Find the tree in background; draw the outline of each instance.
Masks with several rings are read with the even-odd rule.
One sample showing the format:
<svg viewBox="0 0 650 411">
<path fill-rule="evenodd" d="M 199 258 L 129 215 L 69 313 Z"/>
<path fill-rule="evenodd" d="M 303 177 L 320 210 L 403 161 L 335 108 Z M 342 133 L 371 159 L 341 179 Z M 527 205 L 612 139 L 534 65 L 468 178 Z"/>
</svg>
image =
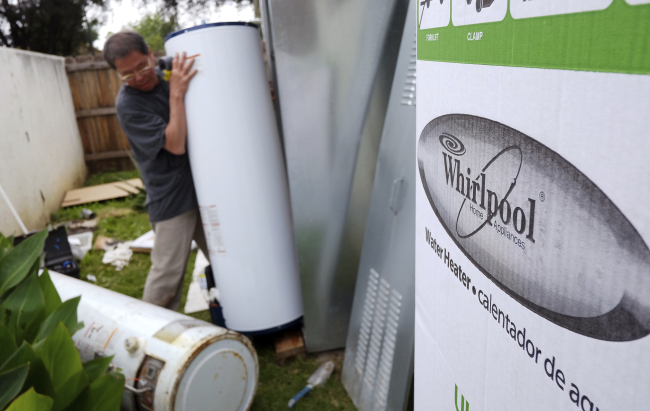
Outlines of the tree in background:
<svg viewBox="0 0 650 411">
<path fill-rule="evenodd" d="M 154 1 L 161 5 L 161 9 L 167 12 L 176 13 L 181 10 L 191 14 L 200 14 L 206 11 L 212 6 L 220 7 L 227 3 L 234 3 L 240 6 L 252 5 L 257 0 L 141 0 L 143 4 L 154 2 Z"/>
<path fill-rule="evenodd" d="M 101 22 L 96 18 L 88 18 L 88 12 L 92 5 L 103 10 L 108 0 L 20 0 L 14 1 L 0 0 L 0 45 L 62 56 L 73 55 L 87 50 L 93 52 L 92 44 L 98 37 L 97 30 Z"/>
<path fill-rule="evenodd" d="M 131 25 L 134 30 L 144 37 L 145 40 L 152 50 L 164 50 L 164 41 L 166 36 L 179 28 L 178 22 L 175 14 L 167 14 L 160 12 L 145 15 L 138 23 L 132 23 Z"/>
</svg>

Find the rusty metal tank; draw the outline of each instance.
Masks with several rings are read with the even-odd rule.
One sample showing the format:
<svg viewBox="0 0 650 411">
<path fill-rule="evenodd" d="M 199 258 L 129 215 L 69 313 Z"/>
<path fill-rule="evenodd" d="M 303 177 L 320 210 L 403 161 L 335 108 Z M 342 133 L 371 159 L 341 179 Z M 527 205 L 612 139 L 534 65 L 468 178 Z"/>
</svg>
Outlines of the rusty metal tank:
<svg viewBox="0 0 650 411">
<path fill-rule="evenodd" d="M 250 341 L 243 335 L 182 314 L 141 301 L 58 273 L 50 272 L 52 280 L 63 301 L 81 295 L 78 311 L 78 319 L 84 323 L 84 327 L 72 336 L 84 362 L 100 356 L 114 356 L 113 363 L 127 377 L 122 402 L 122 410 L 171 411 L 207 410 L 234 411 L 250 409 L 257 387 L 259 368 L 257 355 Z"/>
</svg>

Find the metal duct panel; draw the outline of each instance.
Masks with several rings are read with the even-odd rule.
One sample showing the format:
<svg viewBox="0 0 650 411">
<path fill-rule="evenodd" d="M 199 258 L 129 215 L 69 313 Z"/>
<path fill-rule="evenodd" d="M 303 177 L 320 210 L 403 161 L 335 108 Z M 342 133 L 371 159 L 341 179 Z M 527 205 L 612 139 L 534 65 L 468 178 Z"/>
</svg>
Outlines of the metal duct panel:
<svg viewBox="0 0 650 411">
<path fill-rule="evenodd" d="M 416 157 L 414 140 L 415 136 L 415 108 L 416 22 L 416 1 L 411 1 L 394 78 L 379 154 L 358 277 L 344 361 L 343 382 L 354 403 L 360 411 L 404 410 L 407 406 L 413 374 L 415 283 L 415 173 Z"/>
<path fill-rule="evenodd" d="M 304 334 L 307 347 L 311 352 L 341 347 L 345 344 L 379 145 L 408 2 L 401 0 L 265 0 L 263 17 L 269 54 L 276 80 L 289 182 L 295 234 L 299 257 L 304 305 Z"/>
</svg>

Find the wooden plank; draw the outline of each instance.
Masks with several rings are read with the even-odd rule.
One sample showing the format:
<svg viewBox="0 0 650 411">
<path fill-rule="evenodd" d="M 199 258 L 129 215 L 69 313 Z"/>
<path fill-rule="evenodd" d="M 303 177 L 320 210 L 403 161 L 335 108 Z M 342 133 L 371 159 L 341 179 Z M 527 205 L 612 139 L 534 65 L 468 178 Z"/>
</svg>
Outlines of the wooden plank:
<svg viewBox="0 0 650 411">
<path fill-rule="evenodd" d="M 124 197 L 129 195 L 139 193 L 138 188 L 144 188 L 143 184 L 141 179 L 137 178 L 121 182 L 117 182 L 89 187 L 72 190 L 67 192 L 63 201 L 62 207 L 66 207 L 100 201 Z"/>
<path fill-rule="evenodd" d="M 69 74 L 71 72 L 82 71 L 94 70 L 105 69 L 111 69 L 110 65 L 105 61 L 90 61 L 92 62 L 76 63 L 66 65 L 66 70 Z"/>
<path fill-rule="evenodd" d="M 288 360 L 306 353 L 304 342 L 301 330 L 297 329 L 292 329 L 283 332 L 276 336 L 275 340 L 276 356 L 277 361 L 281 365 Z"/>
<path fill-rule="evenodd" d="M 133 155 L 131 150 L 118 150 L 116 151 L 102 152 L 90 154 L 86 154 L 84 157 L 85 161 L 94 161 L 129 157 L 129 154 Z"/>
<path fill-rule="evenodd" d="M 102 108 L 96 108 L 84 110 L 76 110 L 76 118 L 92 117 L 97 116 L 112 115 L 116 114 L 116 107 L 104 107 Z"/>
<path fill-rule="evenodd" d="M 94 170 L 102 170 L 116 167 L 120 170 L 132 169 L 132 165 L 123 150 L 130 150 L 130 145 L 117 120 L 115 108 L 111 107 L 122 84 L 121 80 L 116 72 L 104 61 L 80 58 L 67 64 L 67 76 L 76 112 L 77 122 L 84 151 L 89 154 L 85 156 L 88 167 Z"/>
</svg>

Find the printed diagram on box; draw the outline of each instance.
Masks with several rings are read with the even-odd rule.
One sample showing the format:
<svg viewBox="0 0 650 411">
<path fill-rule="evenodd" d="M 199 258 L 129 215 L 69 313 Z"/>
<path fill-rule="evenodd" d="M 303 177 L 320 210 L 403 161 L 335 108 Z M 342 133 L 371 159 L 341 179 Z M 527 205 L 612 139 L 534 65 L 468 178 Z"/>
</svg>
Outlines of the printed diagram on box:
<svg viewBox="0 0 650 411">
<path fill-rule="evenodd" d="M 484 8 L 490 7 L 494 1 L 495 0 L 475 0 L 475 7 L 477 12 L 482 12 L 480 11 Z M 467 4 L 470 5 L 472 4 L 473 0 L 467 0 Z"/>
<path fill-rule="evenodd" d="M 458 26 L 482 23 L 498 22 L 503 20 L 507 14 L 508 6 L 508 0 L 452 0 L 451 4 L 452 22 L 454 26 Z"/>
<path fill-rule="evenodd" d="M 427 29 L 445 27 L 449 25 L 450 15 L 450 0 L 421 0 L 419 3 L 419 17 L 418 24 L 420 29 Z"/>
<path fill-rule="evenodd" d="M 513 18 L 517 19 L 537 17 L 576 13 L 603 10 L 612 4 L 613 0 L 574 0 L 570 1 L 564 0 L 546 0 L 542 1 L 520 0 L 511 0 L 510 5 L 510 11 Z"/>
</svg>

